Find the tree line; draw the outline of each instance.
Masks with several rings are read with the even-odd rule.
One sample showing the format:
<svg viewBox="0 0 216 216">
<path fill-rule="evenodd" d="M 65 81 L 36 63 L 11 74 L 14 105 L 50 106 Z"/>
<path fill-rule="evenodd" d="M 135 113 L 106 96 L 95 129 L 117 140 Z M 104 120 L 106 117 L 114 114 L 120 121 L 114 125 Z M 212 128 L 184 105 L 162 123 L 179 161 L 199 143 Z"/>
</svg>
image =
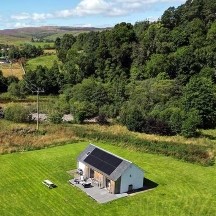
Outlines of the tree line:
<svg viewBox="0 0 216 216">
<path fill-rule="evenodd" d="M 12 61 L 16 61 L 22 58 L 28 59 L 37 57 L 43 54 L 43 50 L 42 47 L 39 46 L 37 47 L 33 45 L 27 43 L 25 44 L 24 44 L 20 47 L 12 45 L 8 45 L 0 44 L 1 53 L 1 57 L 4 57 Z"/>
</svg>

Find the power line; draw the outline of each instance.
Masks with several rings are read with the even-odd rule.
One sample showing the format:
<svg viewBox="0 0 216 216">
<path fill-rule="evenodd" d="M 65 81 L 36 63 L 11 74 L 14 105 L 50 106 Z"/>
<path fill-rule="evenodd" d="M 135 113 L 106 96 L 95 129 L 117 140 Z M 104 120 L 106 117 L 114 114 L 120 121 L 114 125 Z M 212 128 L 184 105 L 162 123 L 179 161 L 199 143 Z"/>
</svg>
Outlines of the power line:
<svg viewBox="0 0 216 216">
<path fill-rule="evenodd" d="M 39 95 L 40 93 L 44 93 L 44 89 L 42 89 L 38 87 L 34 84 L 29 81 L 24 80 L 24 82 L 28 83 L 27 84 L 26 86 L 32 93 L 36 93 L 37 95 L 37 123 L 36 130 L 39 130 Z M 30 87 L 28 86 L 32 86 L 32 88 Z"/>
<path fill-rule="evenodd" d="M 33 91 L 37 93 L 37 125 L 36 129 L 39 130 L 39 93 L 43 93 L 44 91 L 45 90 L 40 90 L 38 87 L 37 91 Z"/>
</svg>

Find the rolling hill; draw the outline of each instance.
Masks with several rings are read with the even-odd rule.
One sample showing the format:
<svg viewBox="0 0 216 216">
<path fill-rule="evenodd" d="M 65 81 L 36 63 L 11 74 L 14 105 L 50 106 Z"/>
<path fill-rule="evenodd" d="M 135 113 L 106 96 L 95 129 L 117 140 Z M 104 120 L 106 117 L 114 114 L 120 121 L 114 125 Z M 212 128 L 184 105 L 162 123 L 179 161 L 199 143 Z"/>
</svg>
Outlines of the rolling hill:
<svg viewBox="0 0 216 216">
<path fill-rule="evenodd" d="M 79 27 L 59 26 L 44 26 L 40 27 L 28 27 L 13 29 L 8 29 L 0 30 L 0 43 L 4 43 L 5 41 L 9 44 L 13 43 L 16 41 L 24 42 L 27 40 L 31 40 L 31 38 L 36 38 L 44 40 L 48 39 L 51 40 L 55 40 L 56 37 L 61 37 L 66 33 L 70 34 L 74 34 L 76 35 L 80 33 L 94 31 L 99 31 L 103 30 L 103 28 L 85 27 Z"/>
</svg>

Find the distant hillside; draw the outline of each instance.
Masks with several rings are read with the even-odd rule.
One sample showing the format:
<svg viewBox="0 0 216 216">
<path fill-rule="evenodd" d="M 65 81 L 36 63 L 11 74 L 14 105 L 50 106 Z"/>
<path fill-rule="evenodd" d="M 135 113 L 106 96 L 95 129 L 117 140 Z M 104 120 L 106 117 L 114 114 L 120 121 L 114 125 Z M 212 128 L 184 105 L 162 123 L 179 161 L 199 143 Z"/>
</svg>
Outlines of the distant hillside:
<svg viewBox="0 0 216 216">
<path fill-rule="evenodd" d="M 59 36 L 61 36 L 66 33 L 76 34 L 76 35 L 83 32 L 98 31 L 104 30 L 102 29 L 104 28 L 85 27 L 80 27 L 58 26 L 43 26 L 41 27 L 28 27 L 13 29 L 8 29 L 0 30 L 0 36 L 18 38 L 29 38 L 33 37 L 41 39 L 46 39 L 44 38 L 52 36 L 52 40 L 54 35 Z"/>
</svg>

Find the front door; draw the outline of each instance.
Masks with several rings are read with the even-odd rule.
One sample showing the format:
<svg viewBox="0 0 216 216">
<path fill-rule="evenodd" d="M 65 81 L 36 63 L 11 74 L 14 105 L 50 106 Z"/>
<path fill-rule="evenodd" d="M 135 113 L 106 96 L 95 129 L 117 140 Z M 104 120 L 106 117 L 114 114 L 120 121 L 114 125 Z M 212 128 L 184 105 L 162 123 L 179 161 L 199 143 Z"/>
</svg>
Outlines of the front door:
<svg viewBox="0 0 216 216">
<path fill-rule="evenodd" d="M 109 179 L 107 177 L 106 180 L 106 187 L 109 191 L 110 189 L 111 183 Z"/>
<path fill-rule="evenodd" d="M 94 178 L 94 170 L 90 168 L 90 178 Z"/>
</svg>

